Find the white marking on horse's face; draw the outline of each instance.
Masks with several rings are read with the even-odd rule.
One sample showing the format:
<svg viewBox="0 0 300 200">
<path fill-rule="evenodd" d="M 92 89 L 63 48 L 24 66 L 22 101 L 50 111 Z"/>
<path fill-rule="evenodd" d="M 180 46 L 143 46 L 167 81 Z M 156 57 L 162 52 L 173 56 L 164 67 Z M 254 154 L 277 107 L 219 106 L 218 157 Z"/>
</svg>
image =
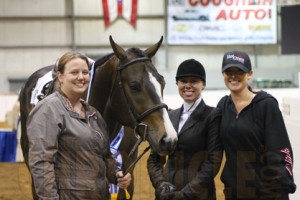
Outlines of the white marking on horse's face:
<svg viewBox="0 0 300 200">
<path fill-rule="evenodd" d="M 168 114 L 166 109 L 163 109 L 163 118 L 166 131 L 167 137 L 165 138 L 165 142 L 172 142 L 177 141 L 177 133 L 173 126 L 171 122 Z M 161 93 L 161 85 L 153 75 L 149 71 L 149 79 L 151 83 L 152 83 L 154 87 L 158 97 L 159 97 L 161 102 L 163 102 L 163 99 Z"/>
</svg>

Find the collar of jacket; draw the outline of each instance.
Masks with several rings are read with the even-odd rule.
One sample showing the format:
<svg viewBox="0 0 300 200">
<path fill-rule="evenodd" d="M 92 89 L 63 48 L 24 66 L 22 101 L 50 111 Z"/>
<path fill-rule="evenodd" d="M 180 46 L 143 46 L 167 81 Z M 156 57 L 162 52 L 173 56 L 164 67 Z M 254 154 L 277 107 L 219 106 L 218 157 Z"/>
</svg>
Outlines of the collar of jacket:
<svg viewBox="0 0 300 200">
<path fill-rule="evenodd" d="M 188 129 L 200 120 L 200 121 L 207 116 L 207 115 L 205 111 L 206 105 L 203 99 L 202 99 L 198 106 L 196 108 L 192 113 L 183 126 L 178 134 L 178 136 L 185 132 Z M 171 117 L 171 121 L 174 122 L 173 125 L 178 132 L 178 127 L 180 119 L 180 117 L 183 111 L 183 105 L 181 108 L 174 110 L 174 112 L 172 116 L 169 117 Z"/>
<path fill-rule="evenodd" d="M 198 106 L 202 99 L 201 95 L 197 100 L 192 103 L 189 103 L 184 101 L 183 106 L 183 112 L 190 112 L 192 113 L 196 108 Z"/>
<path fill-rule="evenodd" d="M 80 114 L 76 112 L 70 101 L 67 97 L 62 91 L 58 91 L 57 93 L 58 95 L 61 99 L 65 107 L 69 112 L 70 116 L 75 118 L 84 119 Z M 80 99 L 80 101 L 83 106 L 86 113 L 86 116 L 91 117 L 95 117 L 93 118 L 97 119 L 96 110 L 88 104 L 82 99 Z"/>
</svg>

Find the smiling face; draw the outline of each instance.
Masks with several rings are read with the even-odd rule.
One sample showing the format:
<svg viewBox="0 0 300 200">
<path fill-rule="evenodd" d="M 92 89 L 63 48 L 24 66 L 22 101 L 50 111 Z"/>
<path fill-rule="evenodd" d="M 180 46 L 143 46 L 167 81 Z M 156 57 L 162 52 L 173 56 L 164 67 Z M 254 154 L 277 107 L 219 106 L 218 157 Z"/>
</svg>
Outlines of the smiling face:
<svg viewBox="0 0 300 200">
<path fill-rule="evenodd" d="M 238 68 L 236 67 L 231 67 L 223 72 L 224 82 L 228 89 L 232 92 L 239 92 L 245 89 L 246 88 L 248 88 L 248 81 L 251 78 L 253 71 L 246 73 Z"/>
<path fill-rule="evenodd" d="M 80 58 L 74 58 L 65 64 L 63 73 L 62 74 L 59 70 L 57 73 L 58 78 L 61 84 L 61 88 L 62 92 L 70 98 L 70 97 L 74 97 L 78 98 L 87 90 L 89 82 L 90 77 L 89 72 L 88 65 L 86 61 Z"/>
<path fill-rule="evenodd" d="M 200 78 L 196 77 L 181 77 L 176 83 L 178 87 L 178 90 L 180 95 L 183 99 L 184 101 L 189 102 L 187 103 L 193 102 L 198 99 L 201 94 L 202 90 L 205 88 L 205 84 L 204 83 Z"/>
</svg>

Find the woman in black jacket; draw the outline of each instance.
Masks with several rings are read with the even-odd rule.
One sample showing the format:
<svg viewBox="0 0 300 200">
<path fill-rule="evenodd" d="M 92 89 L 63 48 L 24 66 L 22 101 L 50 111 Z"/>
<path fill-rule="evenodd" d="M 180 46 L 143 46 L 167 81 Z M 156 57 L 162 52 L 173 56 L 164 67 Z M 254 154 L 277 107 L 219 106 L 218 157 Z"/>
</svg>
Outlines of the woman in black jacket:
<svg viewBox="0 0 300 200">
<path fill-rule="evenodd" d="M 221 140 L 225 149 L 226 161 L 224 169 L 221 178 L 225 185 L 225 194 L 226 200 L 285 200 L 289 199 L 288 194 L 294 192 L 296 188 L 294 183 L 292 170 L 293 164 L 293 155 L 292 150 L 282 115 L 275 98 L 269 94 L 263 91 L 257 92 L 253 92 L 248 85 L 248 81 L 253 73 L 250 59 L 246 53 L 241 51 L 226 52 L 223 58 L 222 71 L 224 77 L 224 81 L 230 92 L 230 96 L 224 96 L 219 102 L 217 107 L 222 109 L 221 136 Z"/>
<path fill-rule="evenodd" d="M 169 156 L 165 167 L 166 159 L 152 152 L 148 159 L 148 171 L 155 190 L 156 199 L 162 200 L 177 199 L 175 200 L 188 199 L 192 200 L 205 199 L 216 199 L 214 178 L 219 169 L 222 157 L 219 136 L 219 126 L 221 118 L 221 114 L 219 109 L 207 106 L 201 96 L 201 92 L 205 87 L 206 78 L 204 69 L 201 63 L 193 59 L 182 62 L 178 68 L 176 76 L 176 82 L 180 96 L 183 98 L 184 102 L 180 108 L 170 111 L 169 115 L 174 127 L 178 133 L 178 142 L 174 153 Z"/>
</svg>

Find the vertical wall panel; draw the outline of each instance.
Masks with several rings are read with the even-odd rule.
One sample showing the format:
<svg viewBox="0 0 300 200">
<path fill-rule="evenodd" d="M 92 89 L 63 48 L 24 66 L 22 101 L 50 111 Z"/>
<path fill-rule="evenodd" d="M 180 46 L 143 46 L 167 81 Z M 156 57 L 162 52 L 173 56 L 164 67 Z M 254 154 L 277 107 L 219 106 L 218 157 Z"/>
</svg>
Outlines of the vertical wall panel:
<svg viewBox="0 0 300 200">
<path fill-rule="evenodd" d="M 299 187 L 300 181 L 300 142 L 299 138 L 300 122 L 300 96 L 298 92 L 298 95 L 294 97 L 284 97 L 282 103 L 283 107 L 282 111 L 289 136 L 293 148 L 294 162 L 293 170 L 294 174 L 294 179 L 297 186 Z M 290 199 L 293 200 L 299 200 L 300 198 L 300 191 L 298 188 L 295 193 L 295 194 L 290 195 Z M 300 88 L 299 91 L 300 93 Z"/>
</svg>

